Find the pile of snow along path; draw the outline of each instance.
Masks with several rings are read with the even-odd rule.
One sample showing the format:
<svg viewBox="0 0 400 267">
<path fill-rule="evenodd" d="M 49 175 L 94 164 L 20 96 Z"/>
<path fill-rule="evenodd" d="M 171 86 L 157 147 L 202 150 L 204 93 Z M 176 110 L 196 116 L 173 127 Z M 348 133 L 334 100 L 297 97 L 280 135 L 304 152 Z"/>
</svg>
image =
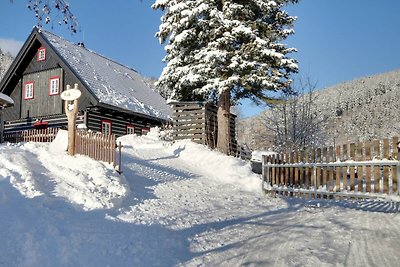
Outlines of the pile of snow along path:
<svg viewBox="0 0 400 267">
<path fill-rule="evenodd" d="M 0 266 L 310 266 L 399 266 L 400 228 L 399 204 L 376 201 L 347 202 L 341 201 L 308 201 L 297 199 L 285 199 L 268 197 L 261 193 L 260 176 L 252 173 L 249 164 L 232 157 L 228 157 L 191 142 L 168 142 L 159 140 L 160 132 L 155 128 L 146 136 L 141 137 L 130 135 L 119 138 L 123 145 L 123 175 L 119 176 L 110 164 L 98 162 L 80 155 L 72 157 L 66 155 L 66 133 L 61 131 L 52 144 L 38 143 L 0 144 Z"/>
</svg>

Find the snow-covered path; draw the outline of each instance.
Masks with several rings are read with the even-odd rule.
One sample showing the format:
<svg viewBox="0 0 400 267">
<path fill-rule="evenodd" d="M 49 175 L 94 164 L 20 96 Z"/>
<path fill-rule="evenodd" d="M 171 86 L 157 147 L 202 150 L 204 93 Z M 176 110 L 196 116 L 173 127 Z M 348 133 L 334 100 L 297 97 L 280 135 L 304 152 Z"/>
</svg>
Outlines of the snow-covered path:
<svg viewBox="0 0 400 267">
<path fill-rule="evenodd" d="M 144 137 L 127 136 L 121 139 L 124 145 L 123 163 L 123 175 L 120 179 L 109 165 L 96 162 L 81 156 L 71 158 L 48 144 L 25 144 L 21 146 L 0 146 L 0 260 L 0 266 L 211 266 L 305 266 L 309 265 L 328 266 L 397 266 L 400 259 L 400 209 L 398 204 L 369 201 L 356 203 L 346 202 L 306 202 L 302 200 L 272 198 L 261 194 L 258 175 L 251 174 L 249 166 L 237 159 L 226 157 L 197 145 L 186 142 L 171 144 L 159 141 L 154 136 Z"/>
</svg>

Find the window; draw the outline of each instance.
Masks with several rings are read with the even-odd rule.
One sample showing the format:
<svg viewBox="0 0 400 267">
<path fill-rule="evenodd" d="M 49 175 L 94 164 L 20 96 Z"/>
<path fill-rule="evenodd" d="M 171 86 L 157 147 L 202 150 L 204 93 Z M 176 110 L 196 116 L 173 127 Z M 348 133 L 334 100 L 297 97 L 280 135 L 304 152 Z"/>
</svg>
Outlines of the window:
<svg viewBox="0 0 400 267">
<path fill-rule="evenodd" d="M 45 61 L 46 59 L 46 48 L 42 47 L 38 49 L 37 57 L 37 61 Z"/>
<path fill-rule="evenodd" d="M 142 128 L 142 135 L 146 135 L 150 130 L 150 128 L 145 127 L 147 128 Z"/>
<path fill-rule="evenodd" d="M 111 135 L 112 129 L 112 122 L 107 120 L 102 120 L 101 123 L 101 130 L 102 134 L 107 135 Z"/>
<path fill-rule="evenodd" d="M 24 100 L 26 100 L 33 99 L 34 97 L 34 82 L 26 82 L 24 85 Z"/>
<path fill-rule="evenodd" d="M 60 92 L 60 77 L 56 76 L 57 77 L 51 77 L 49 80 L 49 95 L 58 95 Z"/>
<path fill-rule="evenodd" d="M 126 133 L 129 134 L 134 134 L 135 132 L 135 127 L 132 125 L 127 125 L 126 129 Z"/>
</svg>

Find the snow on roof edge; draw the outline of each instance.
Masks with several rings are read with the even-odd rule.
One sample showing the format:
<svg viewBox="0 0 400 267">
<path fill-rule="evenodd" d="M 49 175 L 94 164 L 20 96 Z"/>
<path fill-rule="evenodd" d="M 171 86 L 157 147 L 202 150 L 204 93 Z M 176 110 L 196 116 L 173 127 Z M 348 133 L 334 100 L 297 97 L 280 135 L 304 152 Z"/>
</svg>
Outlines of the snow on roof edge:
<svg viewBox="0 0 400 267">
<path fill-rule="evenodd" d="M 172 111 L 164 99 L 157 91 L 146 84 L 143 77 L 138 71 L 85 47 L 80 46 L 69 41 L 62 37 L 45 30 L 39 30 L 40 34 L 79 78 L 97 99 L 99 103 L 110 105 L 121 109 L 156 118 L 167 120 L 172 117 Z"/>
</svg>

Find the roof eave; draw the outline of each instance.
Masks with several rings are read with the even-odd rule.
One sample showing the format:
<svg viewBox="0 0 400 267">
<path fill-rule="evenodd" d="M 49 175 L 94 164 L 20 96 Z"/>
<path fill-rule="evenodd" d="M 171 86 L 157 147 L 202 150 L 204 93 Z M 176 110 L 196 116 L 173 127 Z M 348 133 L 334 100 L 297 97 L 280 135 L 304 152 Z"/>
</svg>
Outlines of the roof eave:
<svg viewBox="0 0 400 267">
<path fill-rule="evenodd" d="M 26 40 L 22 47 L 19 51 L 17 55 L 0 82 L 0 92 L 4 92 L 12 77 L 12 75 L 15 75 L 17 70 L 20 65 L 21 62 L 31 46 L 35 38 L 38 33 L 38 31 L 36 27 L 34 27 L 29 36 Z"/>
<path fill-rule="evenodd" d="M 133 115 L 138 116 L 149 119 L 161 122 L 167 122 L 171 120 L 172 119 L 166 119 L 141 113 L 132 111 L 132 110 L 122 108 L 112 105 L 104 103 L 99 102 L 97 106 L 109 109 L 113 109 L 114 110 L 119 111 Z"/>
</svg>

